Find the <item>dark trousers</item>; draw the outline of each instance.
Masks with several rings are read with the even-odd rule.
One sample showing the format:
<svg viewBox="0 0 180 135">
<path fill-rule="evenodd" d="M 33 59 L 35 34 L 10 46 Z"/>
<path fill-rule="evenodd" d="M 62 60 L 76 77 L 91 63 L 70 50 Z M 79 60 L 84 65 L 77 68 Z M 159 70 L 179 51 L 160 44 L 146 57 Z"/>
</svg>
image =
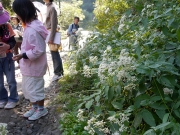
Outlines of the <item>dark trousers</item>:
<svg viewBox="0 0 180 135">
<path fill-rule="evenodd" d="M 58 51 L 51 51 L 52 60 L 53 60 L 54 74 L 57 75 L 63 75 L 64 74 L 62 60 Z"/>
</svg>

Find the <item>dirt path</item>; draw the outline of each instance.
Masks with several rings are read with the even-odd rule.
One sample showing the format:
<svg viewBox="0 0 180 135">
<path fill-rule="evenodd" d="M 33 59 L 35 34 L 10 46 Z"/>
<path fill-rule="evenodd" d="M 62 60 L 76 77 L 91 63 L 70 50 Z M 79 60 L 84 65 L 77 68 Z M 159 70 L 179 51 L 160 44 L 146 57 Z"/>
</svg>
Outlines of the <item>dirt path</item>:
<svg viewBox="0 0 180 135">
<path fill-rule="evenodd" d="M 59 91 L 59 87 L 57 83 L 52 85 L 51 83 L 50 85 L 50 81 L 53 75 L 53 68 L 51 56 L 48 50 L 47 52 L 49 69 L 46 74 L 44 78 L 45 80 L 45 90 L 46 98 L 45 105 L 48 109 L 49 113 L 48 115 L 38 120 L 34 121 L 29 121 L 21 116 L 30 108 L 29 103 L 29 101 L 25 99 L 24 98 L 22 94 L 21 83 L 22 76 L 19 69 L 16 69 L 16 78 L 17 82 L 18 92 L 20 96 L 20 104 L 14 109 L 8 110 L 0 109 L 0 123 L 4 123 L 7 124 L 8 135 L 61 135 L 60 131 L 59 130 L 59 124 L 60 114 L 59 114 L 55 111 L 57 106 L 53 106 L 49 105 L 50 101 L 52 101 Z M 62 56 L 62 60 L 65 56 L 65 53 L 60 53 Z"/>
</svg>

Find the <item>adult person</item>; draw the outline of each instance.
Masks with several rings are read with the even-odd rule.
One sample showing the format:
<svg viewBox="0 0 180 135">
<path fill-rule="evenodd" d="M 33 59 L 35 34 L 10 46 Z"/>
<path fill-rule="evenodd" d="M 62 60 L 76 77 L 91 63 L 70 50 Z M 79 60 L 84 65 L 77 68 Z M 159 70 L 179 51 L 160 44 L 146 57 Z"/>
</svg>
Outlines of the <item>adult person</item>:
<svg viewBox="0 0 180 135">
<path fill-rule="evenodd" d="M 41 22 L 43 22 L 43 18 L 40 10 L 36 7 L 35 6 L 38 18 Z"/>
<path fill-rule="evenodd" d="M 57 17 L 57 12 L 52 2 L 54 1 L 52 0 L 43 0 L 45 3 L 47 7 L 47 13 L 45 22 L 45 26 L 49 31 L 50 29 L 50 37 L 48 43 L 49 44 L 55 44 L 53 43 L 57 29 L 58 22 Z M 52 82 L 57 81 L 59 79 L 63 77 L 63 67 L 62 60 L 58 51 L 51 51 L 52 61 L 53 59 L 54 75 L 52 79 Z"/>
<path fill-rule="evenodd" d="M 74 17 L 74 23 L 70 24 L 68 30 L 67 35 L 68 33 L 69 39 L 69 48 L 70 50 L 74 50 L 76 46 L 75 46 L 77 41 L 77 37 L 76 32 L 77 32 L 79 28 L 79 23 L 78 25 L 79 21 L 79 17 Z"/>
<path fill-rule="evenodd" d="M 15 46 L 16 42 L 14 37 L 15 35 L 12 28 L 8 22 L 10 19 L 9 13 L 5 10 L 4 9 L 1 3 L 0 4 L 0 46 L 0 57 L 1 55 L 0 62 L 0 108 L 11 109 L 15 107 L 16 107 L 17 104 L 19 99 L 17 91 L 17 84 L 15 78 L 15 70 L 14 61 L 12 60 L 13 54 L 11 49 Z M 4 85 L 4 75 L 6 76 L 8 85 L 9 85 L 9 88 L 10 94 L 8 98 L 8 93 Z"/>
<path fill-rule="evenodd" d="M 22 25 L 20 25 L 20 21 L 16 15 L 12 16 L 11 17 L 12 27 L 14 32 L 15 32 L 16 35 L 15 36 L 16 44 L 14 48 L 14 55 L 18 55 L 19 54 L 19 50 L 21 50 L 22 39 L 23 29 Z M 17 61 L 18 63 L 19 65 L 19 61 Z"/>
</svg>

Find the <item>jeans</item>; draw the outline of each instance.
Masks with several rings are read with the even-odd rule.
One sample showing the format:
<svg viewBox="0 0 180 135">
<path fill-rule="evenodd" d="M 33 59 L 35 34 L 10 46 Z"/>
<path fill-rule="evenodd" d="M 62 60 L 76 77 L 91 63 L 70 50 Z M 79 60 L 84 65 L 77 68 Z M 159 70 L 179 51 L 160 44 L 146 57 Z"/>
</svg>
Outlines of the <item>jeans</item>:
<svg viewBox="0 0 180 135">
<path fill-rule="evenodd" d="M 64 73 L 63 68 L 62 60 L 58 51 L 51 51 L 52 60 L 53 60 L 54 74 L 59 76 L 64 74 L 63 73 L 63 71 Z"/>
<path fill-rule="evenodd" d="M 14 61 L 12 59 L 13 54 L 12 53 L 8 53 L 6 57 L 4 58 L 0 58 L 0 101 L 19 102 L 18 101 L 19 99 L 17 91 L 17 84 L 15 78 L 15 70 Z M 10 94 L 8 98 L 8 93 L 5 87 L 4 86 L 4 75 L 6 76 L 8 85 L 9 86 Z"/>
</svg>

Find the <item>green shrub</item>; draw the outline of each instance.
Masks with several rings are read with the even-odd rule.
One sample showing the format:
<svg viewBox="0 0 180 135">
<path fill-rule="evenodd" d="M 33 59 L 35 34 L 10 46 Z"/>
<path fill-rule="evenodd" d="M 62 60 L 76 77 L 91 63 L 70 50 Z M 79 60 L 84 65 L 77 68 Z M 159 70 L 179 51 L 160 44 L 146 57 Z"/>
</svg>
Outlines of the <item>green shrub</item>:
<svg viewBox="0 0 180 135">
<path fill-rule="evenodd" d="M 92 88 L 87 90 L 88 94 L 82 94 L 78 108 L 84 110 L 74 113 L 77 114 L 76 119 L 80 120 L 78 116 L 81 114 L 87 124 L 84 128 L 90 135 L 102 135 L 106 134 L 117 135 L 121 134 L 124 135 L 167 135 L 171 134 L 178 135 L 180 134 L 180 127 L 179 123 L 180 117 L 180 112 L 179 108 L 180 104 L 180 87 L 179 83 L 180 53 L 180 17 L 179 19 L 180 8 L 179 3 L 175 0 L 163 0 L 159 1 L 155 0 L 148 1 L 137 0 L 135 1 L 129 1 L 130 8 L 123 14 L 120 22 L 119 27 L 115 26 L 106 34 L 102 33 L 97 33 L 92 36 L 84 47 L 76 52 L 71 59 L 71 73 L 84 75 L 84 80 L 92 80 L 91 82 Z"/>
</svg>

